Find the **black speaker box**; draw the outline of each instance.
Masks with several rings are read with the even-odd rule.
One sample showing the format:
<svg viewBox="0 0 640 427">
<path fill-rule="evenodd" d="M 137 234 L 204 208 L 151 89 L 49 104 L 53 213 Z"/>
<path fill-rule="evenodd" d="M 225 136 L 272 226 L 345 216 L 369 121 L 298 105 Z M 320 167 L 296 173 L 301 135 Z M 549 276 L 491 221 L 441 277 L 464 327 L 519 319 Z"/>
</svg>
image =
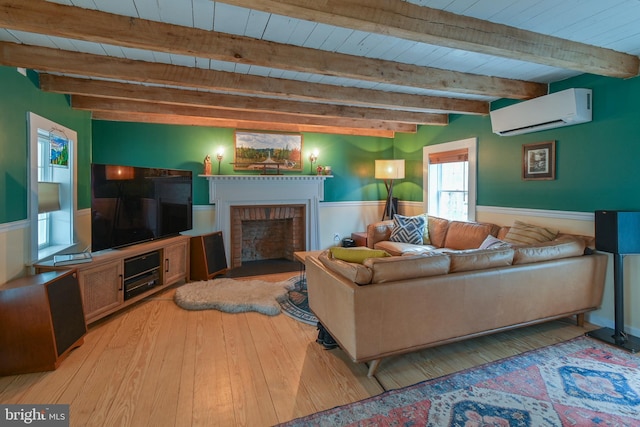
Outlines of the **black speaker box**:
<svg viewBox="0 0 640 427">
<path fill-rule="evenodd" d="M 613 211 L 601 210 L 595 212 L 595 231 L 596 249 L 602 251 L 620 254 L 635 254 L 640 253 L 640 212 L 634 211 Z"/>
<path fill-rule="evenodd" d="M 205 235 L 192 237 L 190 244 L 190 254 L 191 258 L 190 267 L 190 280 L 208 280 L 219 274 L 224 274 L 227 269 L 227 265 L 222 234 L 222 232 L 215 232 Z"/>
<path fill-rule="evenodd" d="M 82 344 L 86 329 L 82 297 L 76 269 L 48 272 L 16 279 L 0 286 L 0 376 L 51 370 L 56 369 L 66 355 L 74 348 Z"/>
</svg>

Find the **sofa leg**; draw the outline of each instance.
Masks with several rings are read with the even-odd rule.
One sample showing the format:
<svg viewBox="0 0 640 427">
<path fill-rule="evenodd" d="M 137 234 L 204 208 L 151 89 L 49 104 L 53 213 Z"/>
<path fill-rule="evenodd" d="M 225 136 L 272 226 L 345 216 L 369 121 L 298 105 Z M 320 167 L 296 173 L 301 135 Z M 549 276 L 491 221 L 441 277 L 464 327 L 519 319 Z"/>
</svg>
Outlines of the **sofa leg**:
<svg viewBox="0 0 640 427">
<path fill-rule="evenodd" d="M 381 359 L 376 359 L 371 361 L 370 360 L 369 367 L 367 377 L 372 378 L 375 374 L 378 368 L 381 361 Z"/>
<path fill-rule="evenodd" d="M 577 326 L 582 327 L 584 327 L 584 323 L 585 315 L 584 313 L 580 313 L 576 315 L 576 322 Z"/>
</svg>

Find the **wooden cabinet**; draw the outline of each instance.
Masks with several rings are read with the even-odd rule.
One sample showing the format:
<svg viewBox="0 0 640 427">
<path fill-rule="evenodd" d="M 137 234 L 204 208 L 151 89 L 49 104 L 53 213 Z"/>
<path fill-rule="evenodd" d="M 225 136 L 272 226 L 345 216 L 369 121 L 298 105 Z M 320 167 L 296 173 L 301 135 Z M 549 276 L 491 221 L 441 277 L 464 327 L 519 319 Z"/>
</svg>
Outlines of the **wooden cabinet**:
<svg viewBox="0 0 640 427">
<path fill-rule="evenodd" d="M 0 375 L 5 375 L 54 370 L 72 349 L 82 344 L 86 329 L 81 295 L 76 270 L 68 270 L 43 273 L 14 280 L 0 286 Z"/>
<path fill-rule="evenodd" d="M 91 262 L 62 267 L 54 265 L 50 262 L 37 264 L 35 268 L 38 273 L 73 268 L 77 269 L 79 282 L 84 306 L 86 323 L 90 323 L 102 318 L 167 287 L 189 278 L 189 236 L 177 236 L 114 250 L 109 250 L 94 254 Z M 143 265 L 138 271 L 133 263 L 139 257 Z M 133 269 L 134 273 L 126 273 L 127 269 Z"/>
<path fill-rule="evenodd" d="M 187 277 L 188 275 L 188 259 L 187 255 L 189 252 L 188 245 L 188 241 L 186 240 L 164 247 L 164 271 L 163 280 L 165 285 L 171 285 Z"/>
<path fill-rule="evenodd" d="M 103 263 L 99 263 L 93 267 L 84 268 L 80 268 L 78 275 L 81 286 L 85 311 L 85 316 L 87 323 L 89 323 L 100 318 L 102 313 L 109 313 L 118 308 L 124 303 L 123 280 L 123 263 L 119 260 L 114 260 Z"/>
</svg>

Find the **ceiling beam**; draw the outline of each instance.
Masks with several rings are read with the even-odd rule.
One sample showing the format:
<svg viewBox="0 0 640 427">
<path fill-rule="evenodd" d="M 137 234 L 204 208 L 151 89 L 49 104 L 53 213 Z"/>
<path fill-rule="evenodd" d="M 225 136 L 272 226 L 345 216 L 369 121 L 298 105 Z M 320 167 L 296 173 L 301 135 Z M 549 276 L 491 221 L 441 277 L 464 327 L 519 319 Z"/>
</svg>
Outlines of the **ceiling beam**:
<svg viewBox="0 0 640 427">
<path fill-rule="evenodd" d="M 314 117 L 275 113 L 216 109 L 170 104 L 164 104 L 156 103 L 92 97 L 74 95 L 71 99 L 72 108 L 82 110 L 161 114 L 165 114 L 233 120 L 240 120 L 271 123 L 295 123 L 305 125 L 310 125 L 330 127 L 365 128 L 410 133 L 415 133 L 418 125 L 412 124 L 363 119 Z"/>
<path fill-rule="evenodd" d="M 350 55 L 272 42 L 235 35 L 151 21 L 39 0 L 0 0 L 0 27 L 55 36 L 129 47 L 252 65 L 411 87 L 505 98 L 526 99 L 547 94 L 547 87 L 538 83 L 465 73 Z"/>
<path fill-rule="evenodd" d="M 176 125 L 197 126 L 272 131 L 295 132 L 308 132 L 375 137 L 392 138 L 396 135 L 394 131 L 371 129 L 318 126 L 310 125 L 303 125 L 292 123 L 270 123 L 239 120 L 215 119 L 209 118 L 160 114 L 122 112 L 100 111 L 96 111 L 91 114 L 94 120 L 147 123 Z"/>
<path fill-rule="evenodd" d="M 81 95 L 119 99 L 124 99 L 180 105 L 197 106 L 206 108 L 251 111 L 258 112 L 262 111 L 283 113 L 316 117 L 335 117 L 354 118 L 416 124 L 447 125 L 448 121 L 448 115 L 412 112 L 397 110 L 358 107 L 329 104 L 290 101 L 277 99 L 231 95 L 200 91 L 134 84 L 130 84 L 101 80 L 93 80 L 67 77 L 48 74 L 40 74 L 40 88 L 45 91 L 73 95 Z"/>
<path fill-rule="evenodd" d="M 467 112 L 475 114 L 486 114 L 489 105 L 485 102 L 406 94 L 280 79 L 240 74 L 189 67 L 117 58 L 7 42 L 0 42 L 0 64 L 10 66 L 29 68 L 40 71 L 66 73 L 86 76 L 184 87 L 217 91 L 287 98 L 293 100 L 324 102 L 331 102 L 355 105 L 428 112 Z"/>
<path fill-rule="evenodd" d="M 385 34 L 413 41 L 536 63 L 605 76 L 628 78 L 639 74 L 640 59 L 636 56 L 508 26 L 396 0 L 224 0 L 225 3 L 314 22 L 318 22 L 368 32 Z"/>
</svg>

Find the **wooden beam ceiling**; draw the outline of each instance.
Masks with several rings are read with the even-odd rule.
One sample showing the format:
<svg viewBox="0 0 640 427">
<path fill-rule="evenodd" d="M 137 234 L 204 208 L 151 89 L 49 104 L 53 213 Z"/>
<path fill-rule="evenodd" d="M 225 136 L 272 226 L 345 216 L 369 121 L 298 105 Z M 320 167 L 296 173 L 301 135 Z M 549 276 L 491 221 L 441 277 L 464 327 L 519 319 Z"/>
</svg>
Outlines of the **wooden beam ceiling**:
<svg viewBox="0 0 640 427">
<path fill-rule="evenodd" d="M 140 61 L 67 51 L 42 47 L 21 45 L 8 42 L 0 42 L 0 64 L 11 66 L 29 68 L 41 71 L 65 73 L 83 76 L 175 86 L 206 90 L 277 97 L 293 100 L 325 102 L 429 112 L 447 110 L 446 106 L 451 106 L 452 110 L 465 110 L 475 114 L 488 112 L 488 104 L 484 102 L 402 94 L 371 90 L 264 77 L 173 65 Z"/>
<path fill-rule="evenodd" d="M 374 108 L 368 108 L 329 104 L 290 101 L 276 99 L 229 95 L 209 92 L 121 83 L 112 81 L 80 79 L 48 74 L 40 74 L 40 86 L 42 90 L 64 94 L 79 95 L 126 100 L 134 100 L 188 106 L 196 106 L 215 109 L 261 112 L 277 112 L 303 116 L 365 119 L 373 121 L 381 121 L 420 124 L 445 125 L 449 122 L 447 115 Z"/>
<path fill-rule="evenodd" d="M 417 5 L 399 0 L 224 0 L 225 3 L 295 18 L 369 32 L 386 34 L 409 40 L 457 49 L 575 70 L 599 75 L 626 78 L 639 75 L 640 60 L 637 56 L 558 38 L 487 21 Z"/>
<path fill-rule="evenodd" d="M 394 138 L 395 131 L 373 129 L 353 128 L 329 126 L 305 125 L 294 123 L 268 123 L 256 121 L 242 120 L 217 119 L 211 118 L 187 116 L 181 116 L 169 114 L 135 113 L 127 112 L 96 111 L 92 114 L 94 119 L 108 121 L 133 122 L 213 127 L 254 130 L 294 132 L 311 132 L 331 134 L 366 136 L 388 138 Z"/>
<path fill-rule="evenodd" d="M 82 110 L 95 111 L 126 112 L 137 113 L 174 115 L 220 119 L 278 123 L 295 123 L 303 125 L 344 127 L 351 128 L 374 129 L 408 133 L 415 133 L 418 126 L 414 124 L 362 119 L 327 117 L 314 117 L 279 113 L 216 109 L 182 105 L 103 98 L 73 95 L 71 104 L 73 108 Z"/>
<path fill-rule="evenodd" d="M 137 60 L 0 41 L 0 64 L 39 70 L 42 90 L 72 95 L 73 108 L 94 110 L 94 117 L 106 120 L 138 121 L 300 132 L 304 131 L 390 137 L 397 132 L 415 132 L 418 124 L 445 125 L 448 121 L 447 113 L 488 114 L 490 105 L 486 101 L 411 94 L 307 82 Z M 533 98 L 548 93 L 546 84 L 465 73 L 319 50 L 119 15 L 39 0 L 0 0 L 0 28 L 177 55 L 386 84 L 447 92 L 519 99 Z M 640 61 L 638 57 L 425 7 L 398 0 L 223 0 L 227 3 L 306 20 L 398 37 L 414 41 L 615 77 L 637 76 Z M 83 77 L 73 78 L 46 73 L 55 73 Z"/>
<path fill-rule="evenodd" d="M 0 0 L 0 26 L 12 29 L 94 42 L 218 60 L 253 65 L 412 87 L 505 98 L 526 99 L 547 94 L 547 86 L 536 83 L 465 73 L 355 56 L 254 39 L 245 37 L 145 20 L 38 0 Z M 253 6 L 253 0 L 247 0 L 247 7 Z M 262 4 L 269 2 L 256 2 Z"/>
</svg>

